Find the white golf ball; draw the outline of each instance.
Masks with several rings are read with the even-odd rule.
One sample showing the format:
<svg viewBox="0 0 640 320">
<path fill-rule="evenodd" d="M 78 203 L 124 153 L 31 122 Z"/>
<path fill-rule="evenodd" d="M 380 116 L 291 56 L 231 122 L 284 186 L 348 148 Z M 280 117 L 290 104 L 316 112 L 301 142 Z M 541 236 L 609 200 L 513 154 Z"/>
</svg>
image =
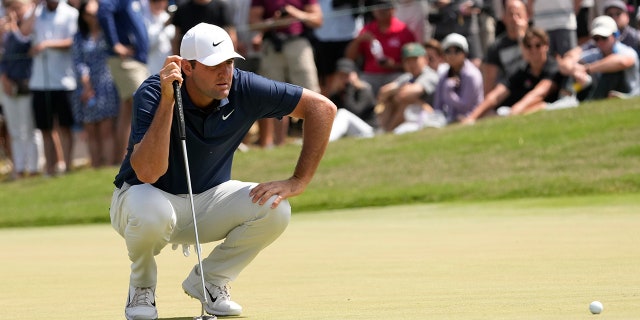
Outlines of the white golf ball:
<svg viewBox="0 0 640 320">
<path fill-rule="evenodd" d="M 603 310 L 603 305 L 601 302 L 597 301 L 590 302 L 589 309 L 592 314 L 600 314 Z"/>
</svg>

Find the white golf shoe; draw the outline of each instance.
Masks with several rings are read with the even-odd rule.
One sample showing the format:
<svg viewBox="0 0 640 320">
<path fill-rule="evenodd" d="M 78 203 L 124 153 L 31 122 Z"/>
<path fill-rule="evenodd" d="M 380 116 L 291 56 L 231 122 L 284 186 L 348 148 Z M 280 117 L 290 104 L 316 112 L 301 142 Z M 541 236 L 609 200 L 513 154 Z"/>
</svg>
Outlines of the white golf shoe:
<svg viewBox="0 0 640 320">
<path fill-rule="evenodd" d="M 125 316 L 127 320 L 147 320 L 151 319 L 154 320 L 158 318 L 155 302 L 155 288 L 142 288 L 130 286 L 129 293 L 125 310 Z"/>
<path fill-rule="evenodd" d="M 222 287 L 209 283 L 205 282 L 205 286 L 208 302 L 205 306 L 205 311 L 210 314 L 218 316 L 239 316 L 242 312 L 242 307 L 234 301 L 231 301 L 228 284 Z M 200 277 L 197 265 L 190 273 L 188 277 L 183 281 L 182 286 L 186 294 L 194 298 L 204 302 L 201 278 Z"/>
</svg>

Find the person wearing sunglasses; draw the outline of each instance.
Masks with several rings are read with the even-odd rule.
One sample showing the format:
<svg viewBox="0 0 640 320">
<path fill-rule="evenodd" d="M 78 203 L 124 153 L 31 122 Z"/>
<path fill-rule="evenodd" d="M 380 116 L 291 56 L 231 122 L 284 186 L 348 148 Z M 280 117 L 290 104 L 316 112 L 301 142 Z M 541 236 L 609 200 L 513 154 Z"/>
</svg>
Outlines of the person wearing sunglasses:
<svg viewBox="0 0 640 320">
<path fill-rule="evenodd" d="M 559 84 L 564 82 L 564 76 L 559 72 L 557 63 L 554 58 L 549 55 L 549 37 L 545 31 L 536 27 L 530 27 L 526 32 L 522 41 L 522 47 L 523 57 L 527 64 L 510 77 L 500 83 L 485 96 L 485 100 L 478 104 L 468 116 L 460 122 L 467 124 L 472 124 L 479 118 L 483 116 L 496 113 L 499 109 L 506 110 L 505 114 L 513 115 L 530 113 L 545 108 L 547 104 L 558 99 Z"/>
<path fill-rule="evenodd" d="M 558 57 L 560 71 L 585 87 L 575 94 L 580 101 L 608 98 L 613 97 L 628 97 L 640 94 L 640 79 L 639 68 L 640 64 L 638 55 L 634 49 L 620 42 L 618 28 L 614 19 L 606 15 L 602 15 L 593 20 L 591 26 L 591 40 L 582 47 L 577 47 L 569 51 L 563 58 Z"/>
<path fill-rule="evenodd" d="M 621 0 L 606 0 L 603 5 L 603 14 L 610 17 L 615 21 L 619 31 L 619 35 L 618 40 L 622 43 L 636 50 L 636 52 L 640 57 L 640 31 L 630 25 L 630 19 L 627 4 Z"/>
</svg>

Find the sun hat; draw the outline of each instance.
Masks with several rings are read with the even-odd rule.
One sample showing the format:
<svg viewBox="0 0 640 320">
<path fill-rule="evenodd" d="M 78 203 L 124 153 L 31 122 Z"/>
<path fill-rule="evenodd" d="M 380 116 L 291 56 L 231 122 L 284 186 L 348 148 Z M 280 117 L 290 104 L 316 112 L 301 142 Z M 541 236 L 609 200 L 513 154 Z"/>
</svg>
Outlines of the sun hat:
<svg viewBox="0 0 640 320">
<path fill-rule="evenodd" d="M 617 24 L 612 18 L 608 16 L 603 15 L 597 17 L 592 21 L 591 28 L 591 33 L 590 31 L 591 36 L 597 36 L 608 37 L 617 32 L 618 32 Z"/>
<path fill-rule="evenodd" d="M 240 58 L 245 59 L 240 54 L 236 53 L 231 39 L 228 33 L 223 29 L 215 25 L 204 23 L 200 23 L 187 31 L 183 37 L 180 49 L 180 54 L 183 59 L 191 60 L 195 60 L 207 66 L 214 66 L 219 64 L 232 58 Z"/>
<path fill-rule="evenodd" d="M 468 47 L 468 43 L 465 37 L 461 35 L 456 33 L 452 33 L 445 37 L 442 42 L 441 47 L 442 45 L 442 50 L 445 51 L 449 48 L 452 47 L 457 47 L 461 49 L 466 53 L 468 53 L 469 48 Z"/>
<path fill-rule="evenodd" d="M 402 48 L 402 57 L 403 59 L 407 58 L 425 56 L 426 52 L 425 48 L 419 43 L 415 42 L 405 44 Z"/>
</svg>

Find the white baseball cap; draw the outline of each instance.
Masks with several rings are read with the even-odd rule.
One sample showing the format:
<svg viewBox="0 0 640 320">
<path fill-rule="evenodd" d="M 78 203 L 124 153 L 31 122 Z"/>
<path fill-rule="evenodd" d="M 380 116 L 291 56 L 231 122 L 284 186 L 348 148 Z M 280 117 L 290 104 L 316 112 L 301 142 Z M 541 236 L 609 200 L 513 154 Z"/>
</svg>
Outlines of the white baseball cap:
<svg viewBox="0 0 640 320">
<path fill-rule="evenodd" d="M 469 50 L 468 43 L 465 37 L 461 35 L 456 33 L 451 33 L 453 34 L 450 34 L 444 38 L 441 44 L 442 50 L 445 51 L 449 48 L 452 47 L 457 47 L 461 49 L 467 54 Z"/>
<path fill-rule="evenodd" d="M 207 66 L 214 66 L 219 64 L 232 58 L 240 58 L 245 59 L 240 54 L 236 53 L 231 39 L 228 33 L 223 29 L 215 25 L 204 23 L 200 23 L 187 31 L 183 36 L 180 50 L 180 54 L 183 59 L 190 60 L 195 60 Z"/>
<path fill-rule="evenodd" d="M 616 22 L 612 18 L 608 16 L 603 15 L 597 17 L 592 21 L 591 28 L 591 36 L 597 36 L 608 37 L 617 32 L 618 30 Z"/>
</svg>

